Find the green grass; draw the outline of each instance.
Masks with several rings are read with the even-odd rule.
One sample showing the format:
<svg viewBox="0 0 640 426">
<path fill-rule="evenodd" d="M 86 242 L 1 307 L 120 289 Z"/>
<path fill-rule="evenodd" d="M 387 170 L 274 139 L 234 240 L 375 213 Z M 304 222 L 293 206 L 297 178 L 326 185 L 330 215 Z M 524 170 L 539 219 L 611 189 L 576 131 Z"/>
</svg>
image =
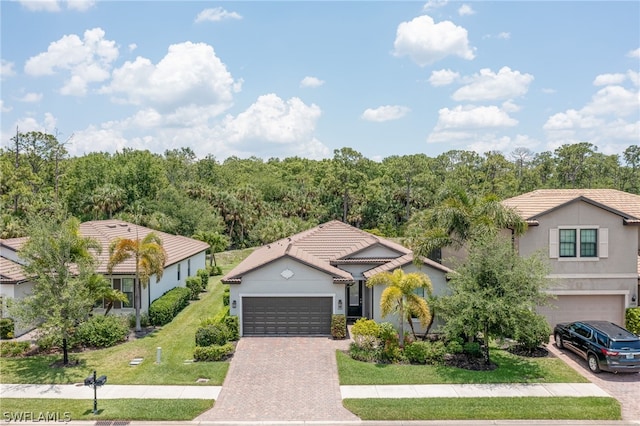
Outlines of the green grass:
<svg viewBox="0 0 640 426">
<path fill-rule="evenodd" d="M 70 420 L 88 420 L 93 421 L 106 420 L 171 421 L 178 421 L 191 420 L 212 407 L 214 403 L 213 400 L 187 399 L 176 400 L 154 399 L 112 399 L 98 400 L 98 414 L 93 414 L 93 400 L 49 399 L 26 399 L 2 398 L 2 420 L 15 422 L 50 418 L 55 415 L 59 421 Z M 31 419 L 24 418 L 29 415 Z"/>
<path fill-rule="evenodd" d="M 621 408 L 619 402 L 612 397 L 496 397 L 494 398 L 455 398 L 401 399 L 344 399 L 343 406 L 364 420 L 491 420 L 495 419 L 508 420 L 621 420 Z"/>
<path fill-rule="evenodd" d="M 336 352 L 339 376 L 341 385 L 386 385 L 425 384 L 490 383 L 581 383 L 588 382 L 584 377 L 569 367 L 562 361 L 556 358 L 527 358 L 516 356 L 505 351 L 494 349 L 491 354 L 492 360 L 499 367 L 491 371 L 474 371 L 444 366 L 412 365 L 377 364 L 353 360 L 349 355 L 340 351 Z"/>
<path fill-rule="evenodd" d="M 70 359 L 79 364 L 69 367 L 52 367 L 52 364 L 61 359 L 61 354 L 34 356 L 23 358 L 0 358 L 2 372 L 0 379 L 1 383 L 66 384 L 79 382 L 96 370 L 98 375 L 108 375 L 108 384 L 185 385 L 196 385 L 196 380 L 200 378 L 210 379 L 206 385 L 222 385 L 229 366 L 227 362 L 184 363 L 193 358 L 193 351 L 195 347 L 195 332 L 201 320 L 214 315 L 222 308 L 222 297 L 223 287 L 218 277 L 211 277 L 207 293 L 201 293 L 201 299 L 190 304 L 170 323 L 144 337 L 109 348 L 70 354 Z M 129 360 L 140 356 L 145 360 L 139 366 L 129 366 Z M 162 348 L 162 364 L 155 364 L 157 346 Z M 224 268 L 225 272 L 233 265 Z"/>
</svg>

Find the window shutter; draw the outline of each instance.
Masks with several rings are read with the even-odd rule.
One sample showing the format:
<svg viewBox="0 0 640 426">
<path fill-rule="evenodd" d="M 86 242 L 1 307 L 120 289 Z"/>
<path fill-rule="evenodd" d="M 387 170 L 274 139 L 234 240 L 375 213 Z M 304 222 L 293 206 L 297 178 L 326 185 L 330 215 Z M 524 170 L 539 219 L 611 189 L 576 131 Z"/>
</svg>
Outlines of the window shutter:
<svg viewBox="0 0 640 426">
<path fill-rule="evenodd" d="M 559 254 L 559 240 L 558 242 L 559 236 L 558 230 L 557 228 L 553 228 L 549 230 L 549 257 L 552 258 L 558 258 Z"/>
<path fill-rule="evenodd" d="M 598 257 L 601 258 L 608 258 L 608 228 L 600 228 L 599 230 L 598 241 Z"/>
<path fill-rule="evenodd" d="M 113 288 L 116 290 L 121 290 L 121 280 L 119 279 L 113 279 Z M 116 309 L 121 309 L 122 305 L 123 304 L 119 301 L 114 301 L 114 305 L 113 308 Z"/>
</svg>

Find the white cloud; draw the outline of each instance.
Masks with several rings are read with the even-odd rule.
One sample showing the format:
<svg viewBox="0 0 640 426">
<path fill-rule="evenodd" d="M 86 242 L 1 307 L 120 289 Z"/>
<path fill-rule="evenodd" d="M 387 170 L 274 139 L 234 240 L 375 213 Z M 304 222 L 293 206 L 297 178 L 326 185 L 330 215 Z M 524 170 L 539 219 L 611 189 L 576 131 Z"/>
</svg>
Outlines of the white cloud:
<svg viewBox="0 0 640 426">
<path fill-rule="evenodd" d="M 542 91 L 543 93 L 548 94 L 554 94 L 558 92 L 554 89 L 550 88 L 543 88 Z"/>
<path fill-rule="evenodd" d="M 17 99 L 21 102 L 30 103 L 36 103 L 41 101 L 43 97 L 43 93 L 27 93 L 27 94 L 22 97 L 23 98 Z"/>
<path fill-rule="evenodd" d="M 510 113 L 517 112 L 521 110 L 521 107 L 510 100 L 506 100 L 502 105 L 502 109 L 507 112 Z"/>
<path fill-rule="evenodd" d="M 198 15 L 195 20 L 196 23 L 209 21 L 212 22 L 218 22 L 227 19 L 235 19 L 237 20 L 242 19 L 242 16 L 235 12 L 229 12 L 221 7 L 217 7 L 215 8 L 210 8 L 202 10 Z"/>
<path fill-rule="evenodd" d="M 136 43 L 132 43 L 128 45 L 129 52 L 132 52 L 137 49 L 137 45 Z"/>
<path fill-rule="evenodd" d="M 629 51 L 627 54 L 627 57 L 634 58 L 640 58 L 640 48 L 637 48 L 637 49 Z"/>
<path fill-rule="evenodd" d="M 3 113 L 9 112 L 14 108 L 10 107 L 6 107 L 3 100 L 0 99 L 0 112 L 5 112 Z"/>
<path fill-rule="evenodd" d="M 78 11 L 83 12 L 88 10 L 94 6 L 95 6 L 96 2 L 95 0 L 67 0 L 67 6 L 69 9 Z"/>
<path fill-rule="evenodd" d="M 423 5 L 423 11 L 426 11 L 435 9 L 443 7 L 447 5 L 448 4 L 448 0 L 428 0 L 426 4 Z"/>
<path fill-rule="evenodd" d="M 627 116 L 635 114 L 637 115 L 640 110 L 640 92 L 634 91 L 616 85 L 608 86 L 601 89 L 593 96 L 591 100 L 582 110 L 584 114 L 597 116 L 610 114 L 620 116 Z"/>
<path fill-rule="evenodd" d="M 49 75 L 54 74 L 57 69 L 67 70 L 72 74 L 61 89 L 61 94 L 81 96 L 87 93 L 88 83 L 99 82 L 108 79 L 112 62 L 118 57 L 118 49 L 114 41 L 104 40 L 105 33 L 100 27 L 85 31 L 82 41 L 76 34 L 62 36 L 60 40 L 51 43 L 46 51 L 28 59 L 25 65 L 25 72 L 30 75 L 35 76 Z"/>
<path fill-rule="evenodd" d="M 11 77 L 16 75 L 16 73 L 14 69 L 14 63 L 2 59 L 0 62 L 0 79 L 4 80 L 6 78 Z"/>
<path fill-rule="evenodd" d="M 496 106 L 477 106 L 471 105 L 461 106 L 459 105 L 452 109 L 445 108 L 439 109 L 439 118 L 434 130 L 437 131 L 449 129 L 469 129 L 482 128 L 505 127 L 511 127 L 516 125 L 518 121 L 510 117 L 507 113 Z"/>
<path fill-rule="evenodd" d="M 408 22 L 403 22 L 398 26 L 394 46 L 394 56 L 409 56 L 418 66 L 425 66 L 431 64 L 448 56 L 457 56 L 467 60 L 474 60 L 474 48 L 470 48 L 466 29 L 456 25 L 450 21 L 444 21 L 436 24 L 429 15 L 422 15 Z"/>
<path fill-rule="evenodd" d="M 458 89 L 451 97 L 457 101 L 477 101 L 486 100 L 507 99 L 521 96 L 527 93 L 529 85 L 535 78 L 529 74 L 523 74 L 518 71 L 513 71 L 508 67 L 503 67 L 496 74 L 489 69 L 481 69 L 479 73 L 464 79 L 471 83 Z"/>
<path fill-rule="evenodd" d="M 171 45 L 166 56 L 155 65 L 147 58 L 139 57 L 133 62 L 128 61 L 121 67 L 113 71 L 113 77 L 110 85 L 101 88 L 100 92 L 113 95 L 116 101 L 138 105 L 152 106 L 165 112 L 186 105 L 207 105 L 218 114 L 229 108 L 233 100 L 233 94 L 239 91 L 243 82 L 234 80 L 211 46 L 203 43 L 184 42 L 184 43 Z"/>
<path fill-rule="evenodd" d="M 57 128 L 57 120 L 53 114 L 47 112 L 42 119 L 42 121 L 38 121 L 35 117 L 31 116 L 24 117 L 16 121 L 10 128 L 15 130 L 17 127 L 21 133 L 24 133 L 32 131 L 37 131 L 46 132 L 51 134 L 55 133 L 55 129 Z"/>
<path fill-rule="evenodd" d="M 604 74 L 596 76 L 596 77 L 593 83 L 596 86 L 604 86 L 614 84 L 619 84 L 623 82 L 626 78 L 625 74 L 619 73 L 614 74 Z"/>
<path fill-rule="evenodd" d="M 461 16 L 465 16 L 472 15 L 476 13 L 471 6 L 467 4 L 463 4 L 458 10 L 458 14 Z"/>
<path fill-rule="evenodd" d="M 634 86 L 640 86 L 640 72 L 632 71 L 634 70 L 631 70 L 627 71 L 627 76 Z"/>
<path fill-rule="evenodd" d="M 63 1 L 55 0 L 19 0 L 20 3 L 27 9 L 31 11 L 58 12 L 62 10 L 62 5 L 66 5 L 67 9 L 83 12 L 91 8 L 96 4 L 96 0 L 61 0 Z"/>
<path fill-rule="evenodd" d="M 440 86 L 448 85 L 454 82 L 460 78 L 460 74 L 449 69 L 443 69 L 439 70 L 433 71 L 429 79 L 430 84 L 437 87 Z"/>
<path fill-rule="evenodd" d="M 399 119 L 405 116 L 405 115 L 411 111 L 408 107 L 396 105 L 387 105 L 372 109 L 370 108 L 365 110 L 361 116 L 361 118 L 368 121 L 381 122 L 395 120 Z"/>
<path fill-rule="evenodd" d="M 307 88 L 313 88 L 322 86 L 322 85 L 326 82 L 322 80 L 315 77 L 309 76 L 307 76 L 303 78 L 303 79 L 300 83 L 300 87 Z"/>
<path fill-rule="evenodd" d="M 510 39 L 511 35 L 509 32 L 500 32 L 497 36 L 498 39 L 503 39 L 507 40 Z"/>
</svg>

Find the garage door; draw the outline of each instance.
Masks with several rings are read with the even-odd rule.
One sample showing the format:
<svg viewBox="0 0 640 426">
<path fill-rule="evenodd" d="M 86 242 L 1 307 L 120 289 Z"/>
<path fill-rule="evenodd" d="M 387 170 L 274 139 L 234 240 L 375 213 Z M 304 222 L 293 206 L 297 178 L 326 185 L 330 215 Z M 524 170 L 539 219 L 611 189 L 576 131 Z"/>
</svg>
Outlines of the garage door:
<svg viewBox="0 0 640 426">
<path fill-rule="evenodd" d="M 329 335 L 332 315 L 332 297 L 243 297 L 242 302 L 243 336 L 262 335 Z"/>
<path fill-rule="evenodd" d="M 568 322 L 580 320 L 604 320 L 623 325 L 624 309 L 624 295 L 558 295 L 557 299 L 549 301 L 558 308 L 551 307 L 540 307 L 537 311 L 546 317 L 551 327 L 560 322 Z"/>
</svg>

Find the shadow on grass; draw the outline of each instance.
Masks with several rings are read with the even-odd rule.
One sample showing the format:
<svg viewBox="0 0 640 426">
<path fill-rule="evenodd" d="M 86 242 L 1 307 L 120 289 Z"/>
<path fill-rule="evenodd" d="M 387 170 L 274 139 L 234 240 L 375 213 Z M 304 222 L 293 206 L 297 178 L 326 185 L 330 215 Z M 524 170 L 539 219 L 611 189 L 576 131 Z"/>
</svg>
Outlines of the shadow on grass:
<svg viewBox="0 0 640 426">
<path fill-rule="evenodd" d="M 62 366 L 62 354 L 54 355 L 39 355 L 22 358 L 3 359 L 4 368 L 9 366 L 6 364 L 12 363 L 12 373 L 20 378 L 22 383 L 72 383 L 79 380 L 87 370 L 86 360 L 72 355 L 70 357 L 70 363 L 66 366 Z"/>
</svg>

